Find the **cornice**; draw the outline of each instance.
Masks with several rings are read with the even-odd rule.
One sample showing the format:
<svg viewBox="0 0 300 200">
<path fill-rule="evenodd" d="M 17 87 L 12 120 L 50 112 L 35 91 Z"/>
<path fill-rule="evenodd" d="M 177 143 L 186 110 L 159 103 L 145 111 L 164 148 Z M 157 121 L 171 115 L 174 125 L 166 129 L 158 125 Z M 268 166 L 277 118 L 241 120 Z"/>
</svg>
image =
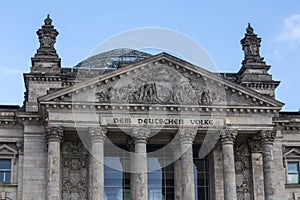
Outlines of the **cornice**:
<svg viewBox="0 0 300 200">
<path fill-rule="evenodd" d="M 243 114 L 268 114 L 277 115 L 281 108 L 282 107 L 276 107 L 244 106 L 230 106 L 210 105 L 212 106 L 204 105 L 190 105 L 168 104 L 126 104 L 108 103 L 86 102 L 75 102 L 77 103 L 69 102 L 41 102 L 41 108 L 47 110 L 51 109 L 56 110 L 86 110 L 84 111 L 90 110 L 103 111 L 114 110 L 127 111 L 158 111 L 156 112 L 162 111 L 175 112 L 173 113 L 180 112 L 180 113 L 187 112 L 216 113 L 225 114 L 236 114 L 234 113 Z"/>
</svg>

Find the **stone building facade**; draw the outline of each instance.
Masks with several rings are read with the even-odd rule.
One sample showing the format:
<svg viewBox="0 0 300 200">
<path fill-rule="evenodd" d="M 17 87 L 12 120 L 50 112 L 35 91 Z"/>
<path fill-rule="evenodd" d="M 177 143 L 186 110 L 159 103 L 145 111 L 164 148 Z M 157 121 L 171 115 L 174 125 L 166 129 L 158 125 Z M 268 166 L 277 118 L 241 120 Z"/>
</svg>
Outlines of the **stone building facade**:
<svg viewBox="0 0 300 200">
<path fill-rule="evenodd" d="M 0 200 L 82 200 L 86 199 L 95 200 L 145 199 L 190 200 L 196 199 L 207 200 L 300 200 L 300 112 L 281 112 L 283 104 L 275 99 L 275 90 L 279 83 L 267 72 L 270 68 L 260 54 L 260 39 L 249 24 L 241 42 L 245 57 L 240 70 L 236 73 L 219 73 L 211 72 L 166 53 L 153 55 L 130 49 L 118 49 L 96 55 L 81 62 L 72 68 L 64 68 L 54 46 L 58 33 L 48 15 L 44 24 L 37 32 L 40 45 L 32 59 L 32 65 L 29 73 L 24 73 L 25 89 L 25 97 L 23 106 L 0 106 Z"/>
</svg>

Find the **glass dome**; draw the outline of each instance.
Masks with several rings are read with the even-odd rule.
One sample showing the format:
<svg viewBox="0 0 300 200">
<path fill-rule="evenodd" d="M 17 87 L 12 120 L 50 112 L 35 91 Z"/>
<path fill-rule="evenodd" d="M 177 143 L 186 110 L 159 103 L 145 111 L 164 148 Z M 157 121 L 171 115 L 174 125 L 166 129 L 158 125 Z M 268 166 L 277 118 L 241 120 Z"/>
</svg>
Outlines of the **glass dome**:
<svg viewBox="0 0 300 200">
<path fill-rule="evenodd" d="M 152 55 L 147 53 L 131 49 L 127 49 L 121 48 L 123 49 L 116 49 L 106 52 L 97 54 L 88 58 L 77 64 L 74 68 L 87 69 L 93 69 L 112 70 L 117 69 L 123 65 L 130 64 L 139 61 L 143 60 L 152 56 Z"/>
</svg>

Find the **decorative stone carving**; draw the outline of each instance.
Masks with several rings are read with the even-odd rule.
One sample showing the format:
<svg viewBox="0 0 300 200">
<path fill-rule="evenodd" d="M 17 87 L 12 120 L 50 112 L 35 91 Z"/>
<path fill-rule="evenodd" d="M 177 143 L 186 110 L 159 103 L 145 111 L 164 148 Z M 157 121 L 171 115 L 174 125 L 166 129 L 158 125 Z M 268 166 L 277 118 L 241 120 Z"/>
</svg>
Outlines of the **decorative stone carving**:
<svg viewBox="0 0 300 200">
<path fill-rule="evenodd" d="M 276 136 L 276 131 L 272 130 L 261 130 L 259 134 L 259 138 L 261 142 L 263 145 L 266 144 L 273 144 L 274 140 Z"/>
<path fill-rule="evenodd" d="M 179 140 L 181 144 L 192 144 L 194 140 L 197 133 L 197 129 L 195 128 L 180 128 L 178 131 Z"/>
<path fill-rule="evenodd" d="M 251 180 L 251 167 L 250 162 L 251 164 L 250 150 L 248 145 L 246 144 L 236 144 L 235 147 L 235 169 L 236 175 L 237 195 L 237 200 L 250 200 L 251 198 L 252 185 Z"/>
<path fill-rule="evenodd" d="M 52 24 L 52 20 L 49 15 L 48 15 L 43 26 L 37 31 L 37 33 L 39 40 L 40 45 L 36 53 L 33 58 L 31 58 L 32 63 L 31 72 L 59 73 L 60 71 L 61 64 L 61 60 L 58 55 L 54 46 L 58 33 L 57 31 Z"/>
<path fill-rule="evenodd" d="M 108 128 L 101 127 L 98 127 L 94 128 L 89 128 L 89 136 L 90 140 L 92 143 L 95 142 L 99 142 L 104 143 L 106 137 L 107 129 Z"/>
<path fill-rule="evenodd" d="M 62 200 L 87 200 L 88 198 L 88 189 L 87 191 L 88 185 L 88 152 L 81 142 L 77 142 L 73 143 L 69 142 L 64 142 L 61 149 L 62 161 L 61 167 L 62 169 Z"/>
<path fill-rule="evenodd" d="M 147 143 L 147 141 L 150 135 L 150 129 L 143 127 L 136 127 L 132 129 L 132 136 L 134 140 L 134 142 L 135 144 L 140 143 Z"/>
<path fill-rule="evenodd" d="M 246 27 L 246 32 L 245 37 L 241 40 L 242 48 L 244 52 L 245 57 L 244 62 L 258 62 L 262 63 L 263 62 L 263 58 L 260 57 L 260 48 L 261 38 L 257 37 L 257 36 L 255 33 L 249 22 L 247 29 Z"/>
<path fill-rule="evenodd" d="M 48 15 L 46 19 L 44 20 L 45 24 L 42 27 L 42 28 L 37 31 L 37 33 L 39 37 L 40 47 L 38 50 L 36 55 L 34 56 L 36 57 L 44 55 L 58 57 L 54 48 L 54 45 L 56 41 L 56 38 L 58 35 L 59 34 L 52 24 L 52 20 L 49 15 Z"/>
<path fill-rule="evenodd" d="M 18 155 L 21 155 L 21 157 L 24 153 L 24 147 L 23 143 L 19 142 L 17 142 L 16 145 L 18 151 Z"/>
<path fill-rule="evenodd" d="M 53 141 L 56 142 L 61 142 L 63 138 L 63 127 L 47 127 L 46 130 L 46 138 L 48 143 Z"/>
<path fill-rule="evenodd" d="M 209 92 L 209 90 L 205 91 L 203 91 L 201 95 L 201 99 L 199 103 L 200 104 L 208 105 L 213 103 L 212 102 L 211 96 Z"/>
<path fill-rule="evenodd" d="M 228 144 L 233 144 L 236 138 L 238 132 L 236 131 L 238 130 L 228 129 L 222 129 L 220 132 L 220 137 L 222 145 L 226 144 L 230 143 Z"/>
<path fill-rule="evenodd" d="M 174 104 L 189 103 L 207 105 L 214 103 L 225 103 L 225 100 L 223 96 L 219 95 L 222 88 L 216 85 L 213 87 L 208 87 L 205 81 L 202 77 L 197 77 L 197 79 L 192 78 L 190 74 L 183 74 L 173 68 L 164 66 L 163 64 L 159 64 L 143 69 L 143 72 L 137 72 L 130 77 L 124 77 L 118 81 L 118 83 L 114 85 L 109 85 L 106 87 L 101 86 L 97 91 L 96 94 L 97 99 L 101 102 L 113 102 L 136 103 L 167 103 Z"/>
</svg>

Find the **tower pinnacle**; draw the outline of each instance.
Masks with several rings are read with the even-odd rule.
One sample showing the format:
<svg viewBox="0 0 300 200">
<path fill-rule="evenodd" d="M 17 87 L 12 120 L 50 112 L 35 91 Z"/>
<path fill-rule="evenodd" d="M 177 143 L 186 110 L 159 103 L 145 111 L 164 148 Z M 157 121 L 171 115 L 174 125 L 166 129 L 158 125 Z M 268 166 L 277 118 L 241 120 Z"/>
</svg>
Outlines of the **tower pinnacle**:
<svg viewBox="0 0 300 200">
<path fill-rule="evenodd" d="M 275 98 L 275 89 L 279 84 L 279 82 L 272 79 L 272 75 L 268 73 L 270 66 L 266 64 L 263 57 L 260 56 L 261 39 L 254 33 L 254 29 L 249 22 L 248 24 L 244 38 L 241 40 L 242 48 L 244 52 L 244 58 L 242 62 L 242 66 L 237 74 L 237 77 L 240 84 L 250 88 L 260 93 L 269 97 Z"/>
<path fill-rule="evenodd" d="M 36 53 L 32 59 L 32 66 L 31 71 L 38 72 L 54 72 L 59 71 L 60 66 L 61 64 L 61 60 L 56 52 L 54 45 L 56 41 L 56 38 L 59 34 L 52 24 L 52 18 L 51 20 L 49 13 L 44 21 L 44 25 L 35 33 L 37 33 L 40 45 Z"/>
<path fill-rule="evenodd" d="M 264 63 L 263 59 L 260 55 L 260 48 L 261 38 L 257 37 L 258 36 L 254 33 L 254 29 L 251 27 L 250 23 L 248 23 L 248 27 L 246 28 L 246 32 L 244 38 L 241 40 L 242 48 L 244 52 L 244 59 L 242 64 L 251 63 Z"/>
</svg>

